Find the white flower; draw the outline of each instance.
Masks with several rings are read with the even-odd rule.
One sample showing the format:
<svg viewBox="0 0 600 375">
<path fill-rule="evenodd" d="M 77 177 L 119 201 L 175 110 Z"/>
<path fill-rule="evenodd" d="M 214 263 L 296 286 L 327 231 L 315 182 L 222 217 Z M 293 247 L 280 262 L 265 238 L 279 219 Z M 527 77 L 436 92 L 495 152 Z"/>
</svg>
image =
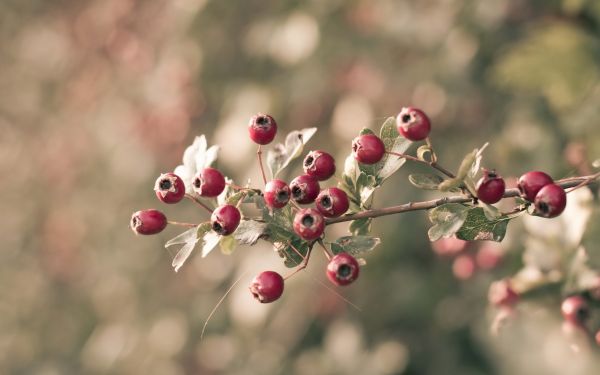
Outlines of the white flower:
<svg viewBox="0 0 600 375">
<path fill-rule="evenodd" d="M 201 170 L 212 165 L 216 160 L 219 146 L 215 145 L 207 148 L 206 136 L 202 135 L 195 138 L 193 144 L 187 147 L 183 155 L 183 164 L 176 167 L 174 173 L 180 177 L 184 182 L 186 189 L 186 193 L 193 194 L 193 189 L 192 182 L 196 174 Z"/>
</svg>

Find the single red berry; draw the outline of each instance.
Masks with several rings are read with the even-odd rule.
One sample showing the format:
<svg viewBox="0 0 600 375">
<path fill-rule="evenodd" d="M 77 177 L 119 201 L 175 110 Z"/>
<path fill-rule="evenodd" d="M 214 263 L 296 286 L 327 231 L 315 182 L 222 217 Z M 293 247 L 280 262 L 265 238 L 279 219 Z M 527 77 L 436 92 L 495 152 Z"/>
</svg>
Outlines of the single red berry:
<svg viewBox="0 0 600 375">
<path fill-rule="evenodd" d="M 471 278 L 474 274 L 476 270 L 476 264 L 473 256 L 469 254 L 462 254 L 455 258 L 452 265 L 452 270 L 455 277 L 460 280 L 466 280 Z"/>
<path fill-rule="evenodd" d="M 283 292 L 284 288 L 284 279 L 279 273 L 272 271 L 264 271 L 254 278 L 249 288 L 255 299 L 262 303 L 269 303 L 279 299 Z"/>
<path fill-rule="evenodd" d="M 130 222 L 130 227 L 136 234 L 149 235 L 155 234 L 161 232 L 167 225 L 167 219 L 165 215 L 160 211 L 153 209 L 148 209 L 135 212 L 132 216 Z"/>
<path fill-rule="evenodd" d="M 320 181 L 323 181 L 328 179 L 335 174 L 336 169 L 335 165 L 335 161 L 333 157 L 328 153 L 324 151 L 316 150 L 308 153 L 303 162 L 303 166 L 305 173 L 315 178 Z"/>
<path fill-rule="evenodd" d="M 249 134 L 251 139 L 256 143 L 260 145 L 265 145 L 271 143 L 275 136 L 277 132 L 277 124 L 275 120 L 271 116 L 266 114 L 258 113 L 251 118 L 248 125 Z"/>
<path fill-rule="evenodd" d="M 311 203 L 315 200 L 318 195 L 320 190 L 320 186 L 318 181 L 314 177 L 304 174 L 306 175 L 301 175 L 292 180 L 289 186 L 291 193 L 291 198 L 296 202 L 302 204 L 306 204 Z"/>
<path fill-rule="evenodd" d="M 321 191 L 316 199 L 316 206 L 319 211 L 323 216 L 328 217 L 337 217 L 343 214 L 348 210 L 349 206 L 349 202 L 347 194 L 342 190 L 333 186 L 332 188 L 328 188 Z"/>
<path fill-rule="evenodd" d="M 233 205 L 226 204 L 216 208 L 213 212 L 211 216 L 211 221 L 212 229 L 217 233 L 221 235 L 228 235 L 234 232 L 237 228 L 240 222 L 241 216 L 240 211 Z"/>
<path fill-rule="evenodd" d="M 520 192 L 521 197 L 526 200 L 530 202 L 534 201 L 536 196 L 540 189 L 549 184 L 553 184 L 553 179 L 547 174 L 543 172 L 539 171 L 531 171 L 522 175 L 518 180 L 517 186 Z"/>
<path fill-rule="evenodd" d="M 294 232 L 303 239 L 309 241 L 319 238 L 323 233 L 325 225 L 325 221 L 322 215 L 317 210 L 310 208 L 299 210 L 296 214 L 293 223 Z"/>
<path fill-rule="evenodd" d="M 589 317 L 590 313 L 588 303 L 582 296 L 576 295 L 568 297 L 562 302 L 561 309 L 562 314 L 564 319 L 569 322 L 576 325 L 583 325 Z"/>
<path fill-rule="evenodd" d="M 505 279 L 493 282 L 490 286 L 488 294 L 488 299 L 491 304 L 498 307 L 503 306 L 511 306 L 517 303 L 519 296 L 517 292 L 515 292 L 510 283 L 510 281 Z"/>
<path fill-rule="evenodd" d="M 501 200 L 504 194 L 505 190 L 505 183 L 504 179 L 493 170 L 489 171 L 484 169 L 483 175 L 477 184 L 477 193 L 478 199 L 487 204 L 492 204 L 496 203 Z"/>
<path fill-rule="evenodd" d="M 290 198 L 291 194 L 289 186 L 283 181 L 278 179 L 275 179 L 268 182 L 265 187 L 264 196 L 265 201 L 267 205 L 272 208 L 281 208 L 285 206 L 288 202 Z"/>
<path fill-rule="evenodd" d="M 159 200 L 165 203 L 171 204 L 176 203 L 182 200 L 185 194 L 185 186 L 183 180 L 178 176 L 173 173 L 166 173 L 160 175 L 158 179 L 156 180 L 154 189 Z"/>
<path fill-rule="evenodd" d="M 374 134 L 364 134 L 353 139 L 352 148 L 354 157 L 359 163 L 366 164 L 374 164 L 380 161 L 383 157 L 385 153 L 385 146 L 382 140 Z"/>
<path fill-rule="evenodd" d="M 452 257 L 466 250 L 470 243 L 469 241 L 462 240 L 455 237 L 449 237 L 447 238 L 442 238 L 431 243 L 432 248 L 434 252 L 440 256 L 448 256 Z"/>
<path fill-rule="evenodd" d="M 336 254 L 329 262 L 327 266 L 327 275 L 330 281 L 336 285 L 341 286 L 349 285 L 359 277 L 359 265 L 356 259 L 348 253 L 342 252 L 343 253 Z"/>
<path fill-rule="evenodd" d="M 428 137 L 431 129 L 431 123 L 427 115 L 422 110 L 412 107 L 406 107 L 401 110 L 396 119 L 396 124 L 398 133 L 407 139 L 413 141 L 419 141 Z"/>
<path fill-rule="evenodd" d="M 546 218 L 552 218 L 561 214 L 564 210 L 566 206 L 566 193 L 561 187 L 555 184 L 549 184 L 540 189 L 536 196 L 534 201 L 536 214 Z"/>
<path fill-rule="evenodd" d="M 224 190 L 225 186 L 225 181 L 224 177 L 221 172 L 213 168 L 207 167 L 197 173 L 192 183 L 194 191 L 196 191 L 200 196 L 205 197 L 215 197 L 219 195 Z"/>
</svg>

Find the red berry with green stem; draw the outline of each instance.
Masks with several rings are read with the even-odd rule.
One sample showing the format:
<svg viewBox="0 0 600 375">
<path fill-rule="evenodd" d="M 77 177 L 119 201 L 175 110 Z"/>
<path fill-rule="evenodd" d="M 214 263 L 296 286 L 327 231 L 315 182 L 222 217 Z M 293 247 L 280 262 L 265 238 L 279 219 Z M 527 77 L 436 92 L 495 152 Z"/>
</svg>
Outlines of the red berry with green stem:
<svg viewBox="0 0 600 375">
<path fill-rule="evenodd" d="M 291 194 L 289 186 L 283 181 L 278 179 L 275 179 L 268 182 L 265 187 L 264 196 L 265 202 L 269 207 L 274 208 L 281 208 L 285 206 L 288 202 L 290 198 Z"/>
<path fill-rule="evenodd" d="M 500 176 L 493 170 L 489 171 L 484 169 L 483 175 L 477 184 L 477 196 L 479 200 L 487 204 L 492 204 L 496 203 L 501 200 L 504 194 L 505 190 L 505 183 L 504 179 Z"/>
<path fill-rule="evenodd" d="M 568 297 L 562 302 L 561 309 L 562 314 L 564 319 L 569 322 L 578 326 L 582 326 L 589 317 L 590 313 L 588 303 L 582 296 L 576 295 Z"/>
<path fill-rule="evenodd" d="M 167 219 L 165 215 L 160 211 L 153 209 L 148 209 L 135 212 L 132 216 L 130 222 L 130 227 L 136 234 L 149 235 L 155 234 L 161 232 L 167 225 Z"/>
<path fill-rule="evenodd" d="M 249 134 L 251 139 L 256 143 L 260 145 L 264 145 L 268 144 L 272 142 L 277 132 L 277 124 L 275 120 L 271 116 L 266 114 L 258 113 L 250 119 L 248 126 Z"/>
<path fill-rule="evenodd" d="M 336 285 L 341 286 L 349 285 L 358 278 L 360 268 L 357 260 L 351 255 L 345 252 L 342 252 L 332 257 L 327 266 L 327 275 L 330 281 Z"/>
<path fill-rule="evenodd" d="M 306 204 L 314 202 L 320 191 L 320 186 L 318 181 L 314 177 L 304 174 L 306 175 L 301 175 L 293 179 L 289 185 L 291 194 L 291 198 L 296 202 L 300 204 Z"/>
<path fill-rule="evenodd" d="M 283 292 L 284 288 L 284 279 L 279 273 L 272 271 L 264 271 L 254 278 L 249 288 L 255 299 L 262 303 L 269 303 L 279 299 Z"/>
<path fill-rule="evenodd" d="M 540 189 L 536 196 L 534 201 L 535 209 L 535 214 L 547 218 L 552 218 L 561 214 L 564 210 L 566 206 L 566 194 L 562 187 L 555 184 L 549 184 Z"/>
<path fill-rule="evenodd" d="M 349 202 L 347 194 L 342 190 L 333 186 L 332 188 L 328 188 L 321 191 L 316 199 L 316 206 L 319 211 L 323 216 L 328 217 L 339 217 L 347 211 L 349 207 Z"/>
<path fill-rule="evenodd" d="M 215 197 L 221 194 L 225 187 L 225 180 L 223 174 L 218 170 L 213 168 L 207 167 L 197 173 L 197 174 L 193 180 L 192 183 L 194 191 L 199 195 L 203 197 Z"/>
<path fill-rule="evenodd" d="M 374 164 L 380 161 L 383 157 L 385 153 L 385 146 L 382 140 L 374 134 L 364 134 L 353 139 L 352 146 L 353 156 L 359 163 L 366 164 Z"/>
<path fill-rule="evenodd" d="M 320 238 L 324 231 L 325 225 L 325 220 L 319 211 L 310 208 L 299 210 L 294 217 L 293 226 L 295 233 L 303 239 L 307 241 L 311 241 Z"/>
<path fill-rule="evenodd" d="M 328 179 L 334 175 L 336 170 L 334 158 L 328 153 L 320 150 L 310 151 L 305 158 L 303 162 L 303 168 L 305 173 L 315 178 L 320 181 L 323 181 Z"/>
<path fill-rule="evenodd" d="M 531 171 L 522 175 L 518 180 L 517 186 L 519 191 L 522 198 L 530 202 L 533 202 L 538 192 L 545 186 L 553 183 L 553 179 L 547 174 L 543 172 L 539 171 Z"/>
<path fill-rule="evenodd" d="M 221 235 L 228 235 L 234 232 L 237 228 L 240 222 L 241 218 L 241 214 L 237 207 L 232 205 L 226 204 L 216 208 L 213 212 L 211 216 L 211 226 L 213 230 L 217 233 Z"/>
<path fill-rule="evenodd" d="M 177 203 L 182 200 L 185 195 L 185 185 L 182 179 L 178 176 L 173 173 L 166 173 L 160 175 L 158 179 L 156 180 L 154 189 L 159 200 L 163 202 L 168 204 L 172 204 Z"/>
<path fill-rule="evenodd" d="M 431 123 L 427 115 L 422 110 L 412 107 L 404 107 L 396 117 L 396 126 L 399 134 L 411 141 L 419 141 L 428 137 L 431 129 Z"/>
</svg>

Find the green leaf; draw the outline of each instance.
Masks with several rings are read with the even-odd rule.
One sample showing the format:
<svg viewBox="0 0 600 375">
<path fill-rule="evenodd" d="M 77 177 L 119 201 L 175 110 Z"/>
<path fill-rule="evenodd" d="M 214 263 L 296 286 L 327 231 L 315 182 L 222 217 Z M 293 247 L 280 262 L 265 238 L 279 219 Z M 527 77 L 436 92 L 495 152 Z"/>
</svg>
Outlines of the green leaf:
<svg viewBox="0 0 600 375">
<path fill-rule="evenodd" d="M 351 222 L 349 226 L 349 232 L 354 235 L 366 235 L 370 233 L 372 219 L 370 218 L 362 218 L 364 219 L 359 219 L 352 221 Z"/>
<path fill-rule="evenodd" d="M 444 181 L 443 178 L 437 175 L 429 174 L 410 174 L 409 177 L 409 182 L 414 186 L 421 189 L 428 190 L 438 190 L 439 185 Z"/>
<path fill-rule="evenodd" d="M 357 236 L 346 236 L 338 238 L 335 242 L 331 244 L 331 248 L 335 255 L 336 254 L 342 252 L 346 252 L 354 256 L 359 256 L 374 249 L 380 242 L 379 238 L 363 235 Z"/>
<path fill-rule="evenodd" d="M 278 254 L 279 256 L 283 258 L 285 266 L 291 268 L 295 267 L 301 264 L 309 249 L 308 243 L 297 237 L 290 241 L 284 242 L 274 242 L 274 249 Z"/>
<path fill-rule="evenodd" d="M 496 220 L 502 217 L 502 214 L 499 209 L 494 206 L 479 201 L 480 207 L 482 208 L 485 215 L 488 220 Z"/>
<path fill-rule="evenodd" d="M 511 218 L 503 217 L 493 220 L 489 220 L 480 206 L 469 210 L 467 216 L 459 230 L 456 233 L 457 238 L 468 241 L 479 240 L 490 240 L 498 242 L 502 241 L 506 233 L 507 225 Z"/>
<path fill-rule="evenodd" d="M 271 151 L 270 149 L 267 155 L 267 164 L 273 177 L 274 178 L 295 159 L 299 157 L 302 153 L 304 146 L 316 132 L 318 128 L 305 128 L 305 129 L 290 132 L 287 136 L 284 144 L 277 144 Z"/>
<path fill-rule="evenodd" d="M 435 241 L 443 237 L 449 237 L 459 230 L 467 218 L 469 207 L 456 203 L 448 203 L 435 208 L 429 211 L 429 219 L 434 225 L 429 229 L 428 234 L 431 241 Z"/>
<path fill-rule="evenodd" d="M 260 238 L 266 235 L 268 230 L 268 224 L 254 220 L 243 220 L 239 225 L 233 235 L 237 242 L 241 244 L 254 245 L 258 240 Z"/>
<path fill-rule="evenodd" d="M 221 252 L 224 254 L 228 255 L 232 253 L 235 249 L 236 248 L 238 243 L 237 242 L 233 235 L 230 235 L 226 236 L 222 236 L 219 242 Z"/>
<path fill-rule="evenodd" d="M 367 128 L 363 128 L 359 133 L 359 135 L 375 134 L 371 129 Z"/>
</svg>

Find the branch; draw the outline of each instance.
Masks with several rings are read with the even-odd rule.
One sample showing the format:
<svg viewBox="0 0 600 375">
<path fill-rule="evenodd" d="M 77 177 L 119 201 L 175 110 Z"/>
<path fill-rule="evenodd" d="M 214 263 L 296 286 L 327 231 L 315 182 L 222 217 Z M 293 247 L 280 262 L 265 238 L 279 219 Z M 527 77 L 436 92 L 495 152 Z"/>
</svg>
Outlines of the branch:
<svg viewBox="0 0 600 375">
<path fill-rule="evenodd" d="M 342 216 L 337 218 L 327 219 L 326 224 L 329 225 L 331 224 L 367 218 L 374 218 L 382 216 L 412 211 L 423 210 L 427 210 L 449 203 L 463 203 L 472 202 L 474 198 L 463 196 L 452 196 L 433 200 L 417 202 L 411 202 L 395 206 L 376 209 L 367 210 L 354 214 Z M 589 185 L 600 177 L 600 173 L 592 175 L 571 178 L 555 181 L 555 183 L 564 189 Z M 505 198 L 515 197 L 519 196 L 519 190 L 516 188 L 506 190 L 503 196 Z"/>
</svg>

